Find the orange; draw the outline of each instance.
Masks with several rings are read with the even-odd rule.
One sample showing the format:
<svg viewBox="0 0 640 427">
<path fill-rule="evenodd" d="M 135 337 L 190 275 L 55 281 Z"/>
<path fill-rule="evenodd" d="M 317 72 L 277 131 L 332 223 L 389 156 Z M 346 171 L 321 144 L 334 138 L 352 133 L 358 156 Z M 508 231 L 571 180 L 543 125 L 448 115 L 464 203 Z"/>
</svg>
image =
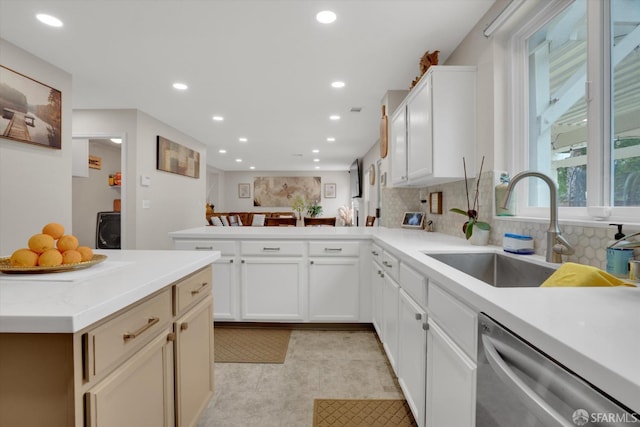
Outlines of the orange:
<svg viewBox="0 0 640 427">
<path fill-rule="evenodd" d="M 90 261 L 93 257 L 93 252 L 91 248 L 87 246 L 81 246 L 77 248 L 77 251 L 81 254 L 82 258 L 82 261 Z"/>
<path fill-rule="evenodd" d="M 81 253 L 76 250 L 68 250 L 62 253 L 62 264 L 71 264 L 78 263 L 82 261 L 82 257 Z"/>
<path fill-rule="evenodd" d="M 63 258 L 62 254 L 56 249 L 50 249 L 39 255 L 38 261 L 38 265 L 45 267 L 51 267 L 58 266 L 62 264 Z"/>
<path fill-rule="evenodd" d="M 42 232 L 43 234 L 47 234 L 51 236 L 55 239 L 59 239 L 60 237 L 64 235 L 64 228 L 61 224 L 57 223 L 49 223 L 43 227 Z"/>
<path fill-rule="evenodd" d="M 47 234 L 35 234 L 29 239 L 28 243 L 29 249 L 30 249 L 37 253 L 42 253 L 47 250 L 54 248 L 55 242 L 53 237 Z"/>
<path fill-rule="evenodd" d="M 27 248 L 15 250 L 11 256 L 10 261 L 11 266 L 28 267 L 32 267 L 37 265 L 38 257 L 37 253 Z"/>
<path fill-rule="evenodd" d="M 57 244 L 57 248 L 62 252 L 69 250 L 76 250 L 79 245 L 78 239 L 72 235 L 64 235 L 58 239 Z"/>
</svg>

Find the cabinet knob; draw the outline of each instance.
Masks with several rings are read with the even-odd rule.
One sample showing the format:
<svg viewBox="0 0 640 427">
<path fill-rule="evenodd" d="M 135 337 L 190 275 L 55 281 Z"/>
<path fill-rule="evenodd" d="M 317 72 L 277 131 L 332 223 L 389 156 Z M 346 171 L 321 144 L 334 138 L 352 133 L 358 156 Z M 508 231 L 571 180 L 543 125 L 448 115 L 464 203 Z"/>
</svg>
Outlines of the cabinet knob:
<svg viewBox="0 0 640 427">
<path fill-rule="evenodd" d="M 241 263 L 244 264 L 245 262 L 245 260 L 241 260 Z"/>
<path fill-rule="evenodd" d="M 231 263 L 234 263 L 234 261 L 235 260 L 231 259 L 230 258 L 229 263 L 233 264 Z"/>
<path fill-rule="evenodd" d="M 429 330 L 429 326 L 427 322 L 424 322 L 422 326 L 423 330 L 427 331 Z"/>
<path fill-rule="evenodd" d="M 416 313 L 415 315 L 415 319 L 417 320 L 421 320 L 422 318 L 422 314 L 420 313 Z"/>
<path fill-rule="evenodd" d="M 172 342 L 176 340 L 176 337 L 174 332 L 167 334 L 166 340 L 168 341 L 166 342 Z"/>
<path fill-rule="evenodd" d="M 313 265 L 314 263 L 314 261 L 310 261 L 310 264 Z"/>
<path fill-rule="evenodd" d="M 183 331 L 187 330 L 189 327 L 189 326 L 188 322 L 185 322 L 180 325 L 180 330 Z"/>
</svg>

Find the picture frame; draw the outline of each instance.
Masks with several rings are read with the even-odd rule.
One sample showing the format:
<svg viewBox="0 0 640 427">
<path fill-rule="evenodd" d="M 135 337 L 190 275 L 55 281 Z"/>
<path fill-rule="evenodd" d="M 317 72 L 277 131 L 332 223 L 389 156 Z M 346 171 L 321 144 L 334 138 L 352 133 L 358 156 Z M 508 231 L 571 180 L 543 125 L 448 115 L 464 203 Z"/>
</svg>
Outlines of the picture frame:
<svg viewBox="0 0 640 427">
<path fill-rule="evenodd" d="M 61 91 L 49 86 L 8 68 L 0 65 L 0 135 L 7 139 L 54 149 L 61 149 L 62 103 Z"/>
<path fill-rule="evenodd" d="M 239 183 L 238 186 L 238 197 L 241 198 L 249 198 L 251 197 L 250 192 L 250 184 L 248 183 Z"/>
<path fill-rule="evenodd" d="M 403 216 L 401 227 L 406 228 L 422 229 L 424 221 L 424 216 L 425 216 L 424 212 L 405 212 Z"/>
<path fill-rule="evenodd" d="M 324 198 L 336 198 L 336 184 L 334 183 L 326 183 L 324 186 Z"/>
<path fill-rule="evenodd" d="M 177 174 L 193 178 L 199 179 L 200 171 L 200 153 L 180 144 L 158 135 L 157 138 L 157 153 L 156 166 L 158 170 Z"/>
</svg>

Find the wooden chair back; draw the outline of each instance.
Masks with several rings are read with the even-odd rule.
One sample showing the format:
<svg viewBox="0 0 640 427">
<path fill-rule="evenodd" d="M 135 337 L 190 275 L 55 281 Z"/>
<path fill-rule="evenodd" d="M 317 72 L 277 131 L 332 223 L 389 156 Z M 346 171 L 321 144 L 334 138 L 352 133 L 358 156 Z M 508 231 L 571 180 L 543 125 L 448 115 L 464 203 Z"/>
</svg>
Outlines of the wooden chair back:
<svg viewBox="0 0 640 427">
<path fill-rule="evenodd" d="M 307 226 L 335 226 L 336 222 L 336 217 L 328 217 L 316 218 L 304 217 L 304 225 Z"/>
<path fill-rule="evenodd" d="M 265 226 L 293 226 L 295 227 L 297 222 L 296 218 L 292 217 L 288 218 L 284 217 L 269 217 L 265 218 Z"/>
<path fill-rule="evenodd" d="M 370 227 L 374 225 L 376 218 L 375 216 L 367 216 L 365 226 Z"/>
</svg>

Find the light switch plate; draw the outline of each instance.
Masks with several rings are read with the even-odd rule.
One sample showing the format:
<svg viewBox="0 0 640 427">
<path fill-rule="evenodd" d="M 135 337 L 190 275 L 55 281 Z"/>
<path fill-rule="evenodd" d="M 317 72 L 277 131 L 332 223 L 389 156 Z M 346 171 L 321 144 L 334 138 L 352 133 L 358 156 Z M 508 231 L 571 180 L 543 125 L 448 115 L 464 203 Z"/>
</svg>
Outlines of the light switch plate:
<svg viewBox="0 0 640 427">
<path fill-rule="evenodd" d="M 150 207 L 150 200 L 142 200 L 142 208 L 147 209 L 151 208 Z"/>
<path fill-rule="evenodd" d="M 145 187 L 149 187 L 151 184 L 151 180 L 150 176 L 145 175 L 141 175 L 140 178 L 140 185 Z"/>
</svg>

